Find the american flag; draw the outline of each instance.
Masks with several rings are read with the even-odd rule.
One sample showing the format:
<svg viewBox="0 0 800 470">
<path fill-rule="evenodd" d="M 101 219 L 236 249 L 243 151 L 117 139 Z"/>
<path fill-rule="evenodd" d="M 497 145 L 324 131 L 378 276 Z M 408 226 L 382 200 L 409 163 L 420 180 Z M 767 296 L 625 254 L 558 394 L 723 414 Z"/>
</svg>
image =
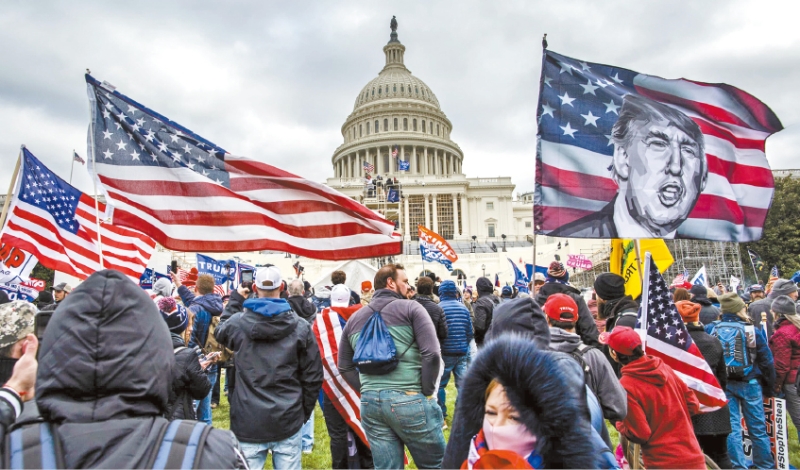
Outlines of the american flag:
<svg viewBox="0 0 800 470">
<path fill-rule="evenodd" d="M 677 275 L 673 280 L 670 287 L 674 287 L 678 286 L 679 287 L 683 286 L 683 284 L 689 280 L 689 274 L 688 269 L 685 268 L 683 272 L 682 273 Z"/>
<path fill-rule="evenodd" d="M 704 413 L 719 409 L 727 403 L 726 397 L 711 369 L 697 346 L 693 341 L 674 304 L 668 288 L 656 265 L 647 252 L 645 262 L 645 272 L 649 273 L 645 283 L 637 328 L 643 328 L 642 321 L 647 324 L 647 334 L 645 342 L 647 354 L 659 358 L 672 368 L 675 372 L 697 396 Z"/>
<path fill-rule="evenodd" d="M 18 179 L 12 208 L 2 234 L 1 241 L 34 254 L 43 266 L 63 272 L 82 279 L 101 269 L 97 232 L 97 222 L 94 199 L 73 187 L 53 173 L 26 148 L 22 149 L 20 175 Z M 100 231 L 104 268 L 118 270 L 138 283 L 155 248 L 155 242 L 149 237 L 139 232 L 111 224 L 101 220 Z M 105 204 L 99 204 L 100 212 L 105 211 Z"/>
<path fill-rule="evenodd" d="M 360 393 L 351 387 L 340 373 L 338 367 L 338 348 L 342 335 L 342 327 L 338 313 L 329 308 L 327 308 L 317 315 L 312 328 L 315 335 L 323 366 L 323 382 L 322 387 L 325 393 L 331 400 L 335 408 L 365 445 L 369 446 L 360 419 Z"/>
<path fill-rule="evenodd" d="M 364 161 L 363 164 L 363 168 L 366 174 L 367 173 L 373 173 L 375 168 L 374 169 L 374 165 L 366 161 Z"/>
<path fill-rule="evenodd" d="M 397 157 L 399 152 L 399 148 L 398 145 L 394 145 L 393 149 L 391 154 L 393 158 L 395 158 Z"/>
<path fill-rule="evenodd" d="M 624 95 L 633 94 L 657 101 L 681 112 L 693 120 L 703 133 L 708 169 L 707 183 L 689 217 L 678 227 L 676 237 L 741 242 L 760 238 L 774 190 L 774 182 L 765 154 L 765 139 L 783 128 L 776 115 L 763 103 L 748 93 L 726 84 L 709 84 L 684 79 L 668 80 L 617 67 L 576 60 L 547 50 L 543 62 L 537 118 L 539 122 L 538 135 L 540 150 L 537 156 L 535 223 L 545 235 L 566 224 L 602 210 L 617 194 L 618 186 L 612 178 L 611 169 L 615 146 L 611 135 L 613 126 L 619 117 Z"/>
<path fill-rule="evenodd" d="M 394 224 L 350 198 L 324 185 L 307 180 L 262 162 L 230 155 L 226 150 L 121 94 L 112 87 L 86 75 L 92 114 L 91 139 L 94 158 L 90 159 L 111 205 L 115 224 L 145 231 L 167 248 L 180 251 L 222 252 L 272 250 L 295 253 L 314 258 L 334 260 L 394 255 L 402 251 L 400 235 L 394 231 Z"/>
<path fill-rule="evenodd" d="M 227 285 L 215 285 L 214 288 L 214 293 L 216 293 L 221 296 L 223 296 L 228 295 L 229 291 L 228 290 Z"/>
<path fill-rule="evenodd" d="M 73 151 L 73 161 L 78 162 L 81 164 L 85 164 L 86 163 L 85 160 L 78 155 L 77 152 Z"/>
<path fill-rule="evenodd" d="M 189 270 L 184 269 L 182 268 L 178 268 L 177 271 L 176 276 L 177 274 L 178 279 L 181 283 L 185 283 L 189 274 Z"/>
</svg>

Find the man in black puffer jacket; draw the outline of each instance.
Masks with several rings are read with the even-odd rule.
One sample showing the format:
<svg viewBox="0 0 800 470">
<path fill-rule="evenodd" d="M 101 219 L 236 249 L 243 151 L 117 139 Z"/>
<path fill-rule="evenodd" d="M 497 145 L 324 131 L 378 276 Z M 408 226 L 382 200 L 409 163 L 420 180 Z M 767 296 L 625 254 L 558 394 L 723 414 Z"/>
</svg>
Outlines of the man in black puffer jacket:
<svg viewBox="0 0 800 470">
<path fill-rule="evenodd" d="M 174 370 L 166 417 L 170 419 L 185 419 L 196 420 L 196 415 L 193 404 L 195 400 L 200 400 L 206 396 L 211 388 L 211 384 L 200 362 L 195 348 L 187 348 L 182 335 L 188 324 L 188 313 L 183 305 L 177 305 L 174 299 L 170 297 L 161 297 L 157 303 L 160 312 L 170 331 L 173 349 L 175 353 L 176 366 Z"/>
<path fill-rule="evenodd" d="M 638 320 L 638 312 L 639 304 L 629 296 L 625 294 L 625 282 L 623 277 L 614 273 L 602 273 L 595 279 L 594 286 L 598 307 L 598 318 L 607 322 L 605 332 L 609 333 L 617 326 L 626 326 L 634 329 Z M 608 346 L 604 344 L 603 351 L 619 378 L 621 374 L 621 367 L 619 363 L 611 358 Z"/>
<path fill-rule="evenodd" d="M 104 270 L 93 274 L 64 300 L 48 325 L 40 350 L 38 374 L 35 395 L 40 413 L 45 422 L 60 424 L 53 432 L 62 448 L 65 468 L 145 468 L 152 465 L 169 421 L 162 417 L 166 413 L 172 374 L 175 363 L 169 332 L 155 305 L 141 288 L 118 271 Z M 244 468 L 230 431 L 210 429 L 198 461 L 198 468 Z M 194 423 L 190 426 L 206 426 L 201 423 Z"/>
<path fill-rule="evenodd" d="M 492 324 L 494 308 L 499 304 L 499 300 L 494 294 L 494 288 L 490 280 L 482 276 L 476 282 L 476 288 L 479 298 L 472 304 L 474 315 L 473 321 L 474 333 L 474 338 L 477 346 L 482 346 L 486 335 Z"/>
<path fill-rule="evenodd" d="M 303 295 L 304 293 L 304 283 L 299 279 L 295 279 L 290 282 L 287 289 L 289 295 L 287 299 L 293 311 L 299 316 L 308 322 L 313 323 L 316 317 L 317 309 L 315 305 Z"/>
<path fill-rule="evenodd" d="M 693 285 L 690 290 L 692 297 L 691 302 L 692 302 L 701 306 L 699 317 L 699 321 L 706 326 L 719 319 L 720 315 L 721 315 L 719 309 L 713 305 L 711 300 L 708 297 L 708 289 L 702 285 Z"/>
<path fill-rule="evenodd" d="M 432 299 L 433 293 L 434 283 L 427 275 L 419 278 L 416 285 L 417 293 L 412 299 L 424 307 L 431 318 L 436 329 L 437 337 L 440 344 L 447 338 L 448 332 L 446 318 L 443 309 Z"/>
<path fill-rule="evenodd" d="M 599 332 L 586 302 L 578 289 L 568 284 L 569 274 L 561 263 L 557 261 L 553 261 L 548 270 L 545 284 L 541 286 L 535 299 L 540 306 L 544 305 L 550 295 L 558 293 L 566 294 L 574 300 L 578 306 L 578 319 L 575 326 L 575 333 L 579 335 L 583 343 L 589 346 L 599 347 Z"/>
</svg>

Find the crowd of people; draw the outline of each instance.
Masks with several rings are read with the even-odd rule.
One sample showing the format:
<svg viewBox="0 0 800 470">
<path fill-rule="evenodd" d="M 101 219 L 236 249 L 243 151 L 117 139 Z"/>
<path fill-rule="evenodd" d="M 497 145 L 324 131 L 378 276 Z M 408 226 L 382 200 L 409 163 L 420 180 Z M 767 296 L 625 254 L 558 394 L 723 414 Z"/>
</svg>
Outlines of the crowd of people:
<svg viewBox="0 0 800 470">
<path fill-rule="evenodd" d="M 5 461 L 16 467 L 213 468 L 262 468 L 271 453 L 274 469 L 300 469 L 302 454 L 313 449 L 314 408 L 322 407 L 333 468 L 403 468 L 409 454 L 418 468 L 623 468 L 626 453 L 612 445 L 607 423 L 616 428 L 625 446 L 639 445 L 645 468 L 706 468 L 708 458 L 722 468 L 746 468 L 741 421 L 747 425 L 755 468 L 775 468 L 763 406 L 764 397 L 782 397 L 796 427 L 800 422 L 797 376 L 800 365 L 800 321 L 797 286 L 788 279 L 749 287 L 749 298 L 696 285 L 673 286 L 674 305 L 728 399 L 728 406 L 703 414 L 696 395 L 664 361 L 648 354 L 636 327 L 640 303 L 626 294 L 623 277 L 609 272 L 596 276 L 589 299 L 569 281 L 569 272 L 556 260 L 525 289 L 497 288 L 485 277 L 477 278 L 474 291 L 433 275 L 411 280 L 401 264 L 386 264 L 356 292 L 347 287 L 345 272 L 333 272 L 330 286 L 314 291 L 300 279 L 285 280 L 277 266 L 258 267 L 252 280 L 223 297 L 214 292 L 214 277 L 193 272 L 184 282 L 175 276 L 157 281 L 149 294 L 117 271 L 96 272 L 74 289 L 63 283 L 52 288 L 53 302 L 0 301 L 0 376 L 0 423 Z M 230 430 L 213 429 L 211 414 L 223 367 L 230 410 Z M 452 377 L 456 384 L 455 408 L 448 410 L 446 389 Z"/>
</svg>

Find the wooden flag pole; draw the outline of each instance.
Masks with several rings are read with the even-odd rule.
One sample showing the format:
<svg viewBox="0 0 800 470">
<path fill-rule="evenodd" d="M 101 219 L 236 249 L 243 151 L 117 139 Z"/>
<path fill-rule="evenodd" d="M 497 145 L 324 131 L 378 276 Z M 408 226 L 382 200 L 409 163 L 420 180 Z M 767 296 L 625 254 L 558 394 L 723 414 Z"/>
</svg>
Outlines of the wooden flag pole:
<svg viewBox="0 0 800 470">
<path fill-rule="evenodd" d="M 634 239 L 635 254 L 636 258 L 636 262 L 637 270 L 639 274 L 640 282 L 642 285 L 642 292 L 644 292 L 644 283 L 643 278 L 641 258 L 639 241 L 638 239 Z"/>
<path fill-rule="evenodd" d="M 6 219 L 10 205 L 20 168 L 21 164 L 22 149 L 26 148 L 23 144 L 20 149 L 20 153 L 16 162 L 14 170 L 12 174 L 11 180 L 2 211 L 2 214 L 0 214 L 0 227 L 5 227 Z"/>
</svg>

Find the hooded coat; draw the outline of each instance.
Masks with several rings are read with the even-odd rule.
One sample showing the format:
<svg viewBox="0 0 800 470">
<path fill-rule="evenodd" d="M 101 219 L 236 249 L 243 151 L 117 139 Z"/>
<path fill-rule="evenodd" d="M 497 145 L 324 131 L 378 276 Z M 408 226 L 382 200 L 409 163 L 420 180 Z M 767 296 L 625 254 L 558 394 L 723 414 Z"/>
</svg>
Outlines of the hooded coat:
<svg viewBox="0 0 800 470">
<path fill-rule="evenodd" d="M 496 340 L 487 341 L 469 369 L 462 383 L 452 425 L 452 429 L 441 468 L 460 468 L 467 458 L 471 440 L 483 427 L 486 389 L 493 379 L 497 379 L 504 388 L 511 404 L 520 414 L 520 421 L 537 439 L 535 451 L 543 457 L 543 468 L 597 468 L 604 465 L 598 461 L 598 453 L 588 436 L 593 434 L 582 381 L 565 366 L 571 360 L 558 353 L 543 350 L 527 338 L 516 335 L 504 335 Z"/>
<path fill-rule="evenodd" d="M 169 422 L 162 417 L 167 409 L 175 361 L 168 329 L 150 298 L 139 286 L 117 271 L 105 270 L 93 274 L 69 295 L 61 304 L 49 324 L 39 351 L 39 365 L 36 388 L 36 400 L 42 418 L 46 421 L 59 424 L 55 433 L 61 444 L 67 468 L 143 468 L 161 442 L 161 434 Z M 213 429 L 208 436 L 200 461 L 200 468 L 234 468 L 241 465 L 229 431 Z"/>
<path fill-rule="evenodd" d="M 434 301 L 431 297 L 418 294 L 411 299 L 423 306 L 428 313 L 436 329 L 437 338 L 441 345 L 448 336 L 448 327 L 444 312 L 440 305 Z"/>
<path fill-rule="evenodd" d="M 722 346 L 719 339 L 706 333 L 702 325 L 695 323 L 688 323 L 687 329 L 692 339 L 698 347 L 704 358 L 709 365 L 723 390 L 727 387 L 727 369 Z M 695 415 L 692 419 L 696 435 L 712 435 L 729 434 L 732 430 L 730 422 L 730 412 L 728 404 L 716 411 Z"/>
<path fill-rule="evenodd" d="M 245 299 L 234 290 L 214 335 L 219 343 L 234 351 L 234 364 L 236 368 L 236 385 L 230 399 L 231 429 L 240 441 L 255 443 L 265 443 L 281 441 L 295 434 L 310 417 L 315 405 L 323 379 L 322 366 L 317 344 L 310 324 L 296 315 L 286 300 L 270 298 Z"/>
<path fill-rule="evenodd" d="M 691 416 L 699 413 L 700 405 L 696 396 L 672 370 L 657 357 L 645 356 L 622 367 L 621 383 L 628 393 L 628 412 L 625 419 L 616 423 L 617 430 L 633 442 L 641 445 L 645 468 L 661 468 L 706 469 L 705 458 L 693 431 Z"/>
<path fill-rule="evenodd" d="M 694 289 L 693 294 L 692 302 L 701 305 L 701 310 L 699 316 L 699 320 L 703 325 L 707 325 L 718 319 L 720 315 L 720 310 L 714 306 L 711 300 L 707 296 L 707 292 L 699 292 L 701 289 Z"/>
<path fill-rule="evenodd" d="M 493 312 L 495 307 L 499 304 L 499 300 L 493 293 L 493 287 L 491 283 L 488 279 L 481 277 L 476 282 L 476 287 L 479 297 L 473 304 L 473 315 L 474 337 L 475 341 L 478 346 L 482 345 L 485 337 L 491 326 L 493 319 Z"/>
<path fill-rule="evenodd" d="M 575 328 L 576 332 L 580 337 L 584 344 L 591 346 L 599 347 L 599 332 L 585 300 L 578 289 L 569 285 L 556 282 L 546 282 L 539 290 L 536 296 L 536 302 L 543 306 L 550 295 L 558 293 L 562 293 L 571 297 L 576 303 L 578 307 L 578 318 Z"/>
<path fill-rule="evenodd" d="M 294 312 L 303 319 L 310 323 L 314 322 L 317 312 L 317 308 L 313 303 L 300 294 L 295 296 L 290 296 L 287 300 Z"/>
<path fill-rule="evenodd" d="M 171 337 L 173 350 L 179 350 L 175 355 L 176 366 L 173 370 L 173 376 L 168 405 L 167 417 L 171 419 L 184 419 L 197 420 L 194 406 L 194 400 L 200 400 L 207 396 L 211 388 L 211 384 L 205 371 L 201 368 L 198 355 L 196 350 L 184 347 L 185 343 L 180 335 L 171 332 Z"/>
<path fill-rule="evenodd" d="M 213 293 L 197 296 L 193 293 L 185 286 L 181 285 L 177 290 L 183 303 L 192 312 L 190 323 L 190 338 L 188 342 L 189 347 L 196 347 L 205 348 L 212 317 L 219 316 L 223 310 L 223 304 L 220 294 Z"/>
<path fill-rule="evenodd" d="M 769 340 L 769 346 L 774 358 L 774 365 L 776 377 L 775 382 L 775 387 L 778 388 L 788 384 L 790 385 L 795 383 L 798 375 L 798 368 L 800 368 L 800 330 L 784 317 L 780 316 L 775 325 L 774 335 Z"/>
</svg>

